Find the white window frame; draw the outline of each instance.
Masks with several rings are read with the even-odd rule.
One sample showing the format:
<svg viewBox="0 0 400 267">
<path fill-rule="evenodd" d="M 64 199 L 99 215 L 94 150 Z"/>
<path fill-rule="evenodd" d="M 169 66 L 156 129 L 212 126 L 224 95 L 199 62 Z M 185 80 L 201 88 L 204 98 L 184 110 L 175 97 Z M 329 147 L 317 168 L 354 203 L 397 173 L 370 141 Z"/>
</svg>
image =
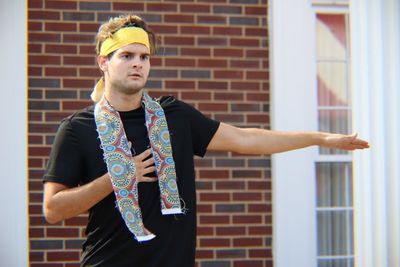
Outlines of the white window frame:
<svg viewBox="0 0 400 267">
<path fill-rule="evenodd" d="M 3 44 L 0 54 L 1 62 L 0 67 L 1 97 L 2 101 L 0 106 L 1 122 L 2 128 L 0 141 L 1 153 L 0 168 L 2 172 L 2 185 L 0 191 L 0 213 L 3 217 L 0 221 L 0 232 L 1 240 L 0 261 L 2 266 L 28 266 L 29 258 L 29 242 L 28 231 L 29 227 L 28 212 L 28 186 L 27 163 L 27 36 L 27 3 L 23 0 L 15 0 L 11 1 L 1 1 L 0 18 L 2 29 L 1 39 Z"/>
</svg>

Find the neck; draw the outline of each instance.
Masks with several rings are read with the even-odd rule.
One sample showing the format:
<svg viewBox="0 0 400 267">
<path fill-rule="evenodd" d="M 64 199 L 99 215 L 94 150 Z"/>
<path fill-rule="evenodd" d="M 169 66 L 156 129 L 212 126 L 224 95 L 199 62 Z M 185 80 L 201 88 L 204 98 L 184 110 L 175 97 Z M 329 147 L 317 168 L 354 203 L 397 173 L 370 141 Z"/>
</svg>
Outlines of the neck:
<svg viewBox="0 0 400 267">
<path fill-rule="evenodd" d="M 111 90 L 106 89 L 105 92 L 105 96 L 106 98 L 113 107 L 115 110 L 125 112 L 123 111 L 128 111 L 136 109 L 140 107 L 141 106 L 142 94 L 142 90 L 139 90 L 137 93 L 130 95 L 125 94 Z"/>
</svg>

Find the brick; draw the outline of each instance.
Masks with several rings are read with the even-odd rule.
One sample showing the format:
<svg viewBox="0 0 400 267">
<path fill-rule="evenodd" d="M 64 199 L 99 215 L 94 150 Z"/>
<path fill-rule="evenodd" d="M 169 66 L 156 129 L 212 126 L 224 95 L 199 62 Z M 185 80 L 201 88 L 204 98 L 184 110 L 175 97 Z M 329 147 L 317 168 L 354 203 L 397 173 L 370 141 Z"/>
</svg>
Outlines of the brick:
<svg viewBox="0 0 400 267">
<path fill-rule="evenodd" d="M 29 205 L 29 214 L 36 215 L 41 215 L 42 213 L 42 205 Z M 33 201 L 35 200 L 31 199 L 31 203 L 35 202 Z"/>
<path fill-rule="evenodd" d="M 213 164 L 212 159 L 200 158 L 196 158 L 194 159 L 195 161 L 195 165 L 198 167 L 213 167 Z M 187 93 L 196 93 L 198 92 L 194 92 L 190 91 L 190 92 Z M 207 91 L 206 94 L 210 95 L 209 91 L 208 93 Z M 183 94 L 184 93 L 186 92 L 182 92 L 182 96 Z"/>
<path fill-rule="evenodd" d="M 91 79 L 68 79 L 64 78 L 63 81 L 63 87 L 66 88 L 92 88 L 95 84 L 95 82 Z"/>
<path fill-rule="evenodd" d="M 197 229 L 197 235 L 202 236 L 206 236 L 215 235 L 214 227 L 206 226 L 198 226 Z"/>
<path fill-rule="evenodd" d="M 61 59 L 60 56 L 53 56 L 35 55 L 30 55 L 28 58 L 29 65 L 58 65 L 61 63 Z"/>
<path fill-rule="evenodd" d="M 211 49 L 209 48 L 181 48 L 181 55 L 184 56 L 208 57 L 210 57 L 211 53 Z"/>
<path fill-rule="evenodd" d="M 261 177 L 261 171 L 255 170 L 234 170 L 232 173 L 233 177 L 236 178 L 247 178 L 254 177 L 252 178 Z"/>
<path fill-rule="evenodd" d="M 45 115 L 45 119 L 43 119 L 47 122 L 59 122 L 63 119 L 71 115 L 71 112 L 46 112 Z M 50 143 L 52 143 L 51 141 Z"/>
<path fill-rule="evenodd" d="M 245 258 L 246 256 L 246 250 L 242 249 L 227 249 L 225 250 L 217 250 L 216 252 L 216 256 L 218 259 L 222 259 L 226 258 L 230 259 L 239 258 Z"/>
<path fill-rule="evenodd" d="M 146 84 L 146 88 L 157 88 L 161 89 L 162 87 L 162 81 L 152 80 L 148 80 Z"/>
<path fill-rule="evenodd" d="M 252 26 L 259 25 L 259 20 L 258 18 L 248 17 L 229 17 L 229 24 L 232 25 L 248 26 Z"/>
<path fill-rule="evenodd" d="M 254 249 L 254 248 L 249 250 L 249 257 L 252 258 L 272 258 L 272 250 L 270 249 L 264 249 L 266 248 L 260 249 Z"/>
<path fill-rule="evenodd" d="M 57 67 L 59 68 L 53 67 L 46 67 L 45 70 L 45 74 L 46 76 L 65 77 L 72 76 L 76 76 L 77 72 L 76 68 L 62 67 Z"/>
<path fill-rule="evenodd" d="M 200 249 L 196 249 L 196 257 L 197 261 L 199 259 L 210 259 L 214 258 L 214 251 L 212 250 L 206 250 Z"/>
<path fill-rule="evenodd" d="M 268 12 L 266 7 L 256 6 L 246 6 L 245 9 L 245 14 L 248 15 L 263 15 L 265 16 L 269 15 L 266 13 Z"/>
<path fill-rule="evenodd" d="M 74 56 L 64 56 L 63 60 L 63 64 L 66 65 L 75 65 L 73 66 L 80 65 L 94 65 L 95 63 L 95 57 Z"/>
<path fill-rule="evenodd" d="M 42 76 L 42 68 L 40 67 L 28 67 L 28 76 Z"/>
<path fill-rule="evenodd" d="M 195 82 L 193 81 L 183 81 L 174 80 L 170 81 L 165 81 L 165 88 L 171 89 L 169 88 L 176 89 L 193 89 L 195 86 Z"/>
<path fill-rule="evenodd" d="M 48 79 L 42 78 L 30 78 L 28 82 L 28 86 L 31 87 L 38 87 L 55 88 L 59 88 L 60 86 L 60 79 L 54 79 L 46 78 Z"/>
<path fill-rule="evenodd" d="M 170 67 L 168 66 L 177 67 L 194 67 L 196 63 L 197 62 L 193 59 L 183 58 L 166 58 L 165 61 L 165 66 Z"/>
<path fill-rule="evenodd" d="M 156 34 L 177 34 L 178 32 L 178 26 L 174 25 L 167 25 L 157 24 L 153 24 L 152 23 L 151 28 Z"/>
<path fill-rule="evenodd" d="M 28 120 L 31 121 L 31 120 L 34 121 L 41 121 L 43 116 L 41 115 L 44 115 L 40 112 L 34 112 L 30 110 L 29 109 L 28 116 Z"/>
<path fill-rule="evenodd" d="M 28 36 L 28 41 L 31 42 L 59 42 L 61 41 L 61 37 L 60 34 L 52 33 L 29 33 Z"/>
<path fill-rule="evenodd" d="M 48 31 L 64 32 L 75 31 L 77 30 L 77 24 L 75 23 L 70 23 L 52 22 L 48 22 L 46 23 L 45 24 L 45 30 Z"/>
<path fill-rule="evenodd" d="M 80 257 L 80 252 L 78 251 L 61 251 L 57 252 L 48 252 L 47 255 L 47 260 L 50 261 L 59 261 L 63 262 L 70 261 L 79 261 Z"/>
<path fill-rule="evenodd" d="M 204 248 L 209 247 L 229 247 L 230 245 L 230 239 L 226 238 L 200 238 L 200 246 Z"/>
<path fill-rule="evenodd" d="M 206 26 L 196 26 L 192 25 L 188 26 L 182 25 L 180 28 L 180 33 L 182 34 L 199 35 L 210 35 L 211 31 L 210 27 Z"/>
<path fill-rule="evenodd" d="M 256 47 L 260 46 L 260 43 L 258 39 L 242 38 L 233 38 L 230 40 L 230 44 L 231 46 L 246 47 Z"/>
<path fill-rule="evenodd" d="M 38 99 L 42 99 L 43 97 L 43 91 L 42 89 L 36 90 L 35 90 L 31 88 L 31 89 L 28 90 L 28 98 L 32 100 Z"/>
<path fill-rule="evenodd" d="M 244 167 L 245 165 L 245 161 L 242 159 L 216 159 L 216 167 Z"/>
<path fill-rule="evenodd" d="M 93 43 L 94 39 L 95 39 L 94 35 L 88 34 L 64 34 L 63 37 L 63 42 L 66 43 L 85 43 L 89 44 Z"/>
<path fill-rule="evenodd" d="M 46 236 L 49 237 L 58 237 L 62 238 L 71 237 L 75 237 L 79 236 L 79 230 L 76 228 L 47 228 L 46 231 Z"/>
<path fill-rule="evenodd" d="M 95 16 L 94 13 L 90 12 L 73 12 L 67 11 L 62 13 L 63 15 L 63 19 L 67 21 L 93 21 L 95 20 Z"/>
<path fill-rule="evenodd" d="M 197 45 L 200 46 L 226 46 L 228 42 L 228 41 L 226 38 L 212 37 L 198 37 L 197 40 Z"/>
<path fill-rule="evenodd" d="M 219 226 L 221 227 L 216 228 L 216 235 L 219 236 L 242 236 L 246 234 L 246 228 L 243 226 L 223 226 L 225 227 Z"/>
<path fill-rule="evenodd" d="M 227 60 L 217 59 L 199 59 L 198 62 L 198 67 L 215 68 L 226 68 L 227 66 Z"/>
<path fill-rule="evenodd" d="M 180 11 L 186 13 L 197 13 L 195 14 L 202 13 L 209 13 L 210 11 L 210 7 L 209 5 L 201 4 L 182 4 L 180 7 Z"/>
<path fill-rule="evenodd" d="M 48 99 L 76 99 L 77 97 L 77 93 L 76 91 L 62 90 L 46 90 L 45 94 L 45 98 Z"/>
<path fill-rule="evenodd" d="M 260 110 L 260 105 L 258 104 L 254 104 L 240 103 L 234 104 L 236 103 L 233 103 L 229 106 L 231 106 L 231 111 L 236 112 L 259 112 Z"/>
<path fill-rule="evenodd" d="M 32 133 L 54 133 L 57 131 L 58 127 L 58 125 L 46 124 L 39 123 L 41 124 L 33 123 L 29 123 L 28 128 L 29 132 Z M 35 147 L 30 149 L 30 151 L 36 155 L 38 156 L 42 155 L 43 156 L 48 156 L 50 151 L 48 147 Z"/>
<path fill-rule="evenodd" d="M 268 30 L 264 28 L 246 28 L 245 31 L 245 35 L 248 36 L 261 36 L 268 37 Z"/>
<path fill-rule="evenodd" d="M 200 24 L 226 24 L 227 20 L 228 19 L 224 16 L 212 15 L 198 15 L 197 18 L 197 23 Z"/>
<path fill-rule="evenodd" d="M 217 100 L 224 100 L 228 101 L 232 100 L 243 101 L 244 99 L 244 95 L 243 93 L 235 92 L 214 92 L 214 99 Z"/>
<path fill-rule="evenodd" d="M 218 70 L 214 71 L 214 78 L 219 79 L 230 79 L 228 80 L 235 79 L 243 79 L 244 75 L 243 76 L 243 71 L 235 70 L 237 71 L 225 70 Z"/>
<path fill-rule="evenodd" d="M 190 78 L 205 79 L 209 79 L 211 76 L 211 72 L 207 70 L 181 70 L 181 77 L 184 78 Z M 202 91 L 200 94 L 204 94 Z"/>
<path fill-rule="evenodd" d="M 196 181 L 196 189 L 199 190 L 209 190 L 213 188 L 211 187 L 213 187 L 211 182 L 205 181 Z"/>
<path fill-rule="evenodd" d="M 197 212 L 200 213 L 209 213 L 213 212 L 213 206 L 209 204 L 198 204 L 197 207 Z"/>
<path fill-rule="evenodd" d="M 177 4 L 163 3 L 146 3 L 146 5 L 147 11 L 162 12 L 177 12 Z"/>
<path fill-rule="evenodd" d="M 195 92 L 189 91 L 191 92 L 181 92 L 182 99 L 197 100 L 211 100 L 211 93 L 207 92 Z M 196 166 L 204 166 L 204 165 L 196 163 Z"/>
<path fill-rule="evenodd" d="M 242 204 L 216 204 L 215 209 L 216 212 L 219 213 L 226 213 L 224 212 L 231 213 L 236 213 L 234 212 L 243 213 L 245 210 L 245 206 Z"/>
<path fill-rule="evenodd" d="M 164 44 L 167 45 L 172 45 L 185 46 L 183 45 L 193 46 L 195 43 L 195 38 L 193 37 L 172 36 L 171 36 L 168 36 L 164 37 Z"/>
<path fill-rule="evenodd" d="M 229 3 L 234 4 L 259 4 L 259 0 L 229 0 Z"/>
<path fill-rule="evenodd" d="M 253 90 L 260 90 L 260 83 L 256 82 L 232 82 L 231 85 L 231 89 L 236 90 L 246 90 L 244 91 Z"/>
<path fill-rule="evenodd" d="M 91 32 L 96 33 L 98 31 L 99 25 L 98 23 L 90 23 L 80 22 L 79 25 L 79 32 Z"/>
<path fill-rule="evenodd" d="M 245 189 L 245 183 L 242 181 L 217 181 L 216 184 L 216 189 L 219 190 L 241 190 Z"/>
<path fill-rule="evenodd" d="M 41 22 L 29 21 L 28 24 L 28 31 L 42 31 L 43 29 L 43 23 Z"/>
<path fill-rule="evenodd" d="M 267 190 L 271 189 L 271 181 L 266 180 L 268 181 L 262 180 L 264 181 L 249 181 L 248 184 L 248 189 L 256 190 L 257 189 L 263 190 Z"/>
<path fill-rule="evenodd" d="M 250 226 L 249 229 L 249 234 L 252 235 L 272 235 L 272 227 L 268 226 Z"/>
<path fill-rule="evenodd" d="M 230 261 L 225 261 L 216 260 L 212 261 L 202 261 L 200 267 L 232 267 Z"/>
<path fill-rule="evenodd" d="M 144 3 L 136 3 L 118 2 L 112 2 L 112 6 L 113 10 L 125 10 L 130 12 L 134 11 L 133 10 L 137 12 L 138 11 L 143 11 L 144 9 Z"/>
<path fill-rule="evenodd" d="M 49 250 L 62 249 L 63 245 L 63 241 L 61 240 L 31 240 L 30 242 L 30 246 L 32 250 L 39 250 L 37 249 Z"/>
<path fill-rule="evenodd" d="M 73 101 L 62 101 L 62 110 L 79 110 L 91 105 L 92 103 L 91 101 L 81 100 L 77 100 Z"/>
<path fill-rule="evenodd" d="M 213 34 L 216 35 L 220 35 L 237 36 L 241 36 L 243 31 L 241 27 L 213 27 Z"/>
<path fill-rule="evenodd" d="M 258 192 L 234 192 L 232 195 L 233 200 L 236 201 L 257 201 L 262 200 L 262 194 Z"/>
<path fill-rule="evenodd" d="M 205 193 L 202 192 L 198 195 L 200 195 L 200 201 L 210 202 L 208 201 L 215 202 L 220 202 L 229 201 L 230 199 L 230 194 L 228 193 Z"/>
<path fill-rule="evenodd" d="M 101 76 L 102 75 L 100 70 L 98 69 L 100 68 L 95 67 L 91 68 L 83 67 L 81 68 L 79 68 L 79 76 L 82 77 L 96 77 L 96 78 Z"/>
<path fill-rule="evenodd" d="M 74 239 L 72 240 L 70 239 L 65 241 L 65 245 L 66 249 L 76 249 L 81 250 L 83 244 L 85 240 L 83 239 Z"/>
<path fill-rule="evenodd" d="M 60 12 L 54 11 L 48 11 L 32 10 L 28 10 L 28 20 L 39 20 L 43 21 L 44 20 L 60 20 Z"/>
<path fill-rule="evenodd" d="M 43 163 L 42 159 L 34 159 L 30 158 L 29 160 L 28 158 L 28 167 L 31 168 L 41 168 L 43 167 Z"/>
<path fill-rule="evenodd" d="M 267 80 L 269 76 L 269 72 L 267 71 L 247 71 L 246 74 L 246 79 L 252 79 Z"/>
<path fill-rule="evenodd" d="M 42 46 L 43 48 L 42 44 L 35 44 L 31 43 L 29 44 L 28 45 L 28 51 L 29 55 L 31 53 L 41 53 L 42 51 Z"/>
<path fill-rule="evenodd" d="M 246 51 L 246 57 L 264 58 L 268 58 L 268 50 L 264 49 L 254 50 L 256 49 L 250 49 Z"/>
<path fill-rule="evenodd" d="M 214 119 L 218 121 L 229 123 L 240 123 L 244 122 L 244 116 L 241 114 L 215 114 Z"/>
<path fill-rule="evenodd" d="M 230 223 L 230 219 L 228 215 L 203 215 L 199 217 L 199 220 L 200 224 L 213 224 L 211 225 L 218 224 L 228 224 Z"/>
<path fill-rule="evenodd" d="M 87 223 L 87 216 L 79 216 L 75 217 L 65 220 L 64 223 L 65 226 L 85 226 Z"/>
<path fill-rule="evenodd" d="M 194 16 L 192 15 L 174 14 L 165 14 L 164 17 L 164 22 L 169 23 L 180 23 L 178 24 L 185 23 L 194 23 Z"/>
<path fill-rule="evenodd" d="M 42 252 L 30 252 L 29 255 L 29 261 L 32 262 L 43 262 L 44 260 L 44 253 Z"/>
<path fill-rule="evenodd" d="M 92 56 L 94 58 L 95 58 L 95 54 L 96 54 L 95 50 L 95 46 L 93 45 L 85 45 L 81 44 L 80 46 L 79 44 L 79 54 L 82 55 L 86 55 L 84 54 Z M 91 43 L 90 41 L 89 43 Z"/>
<path fill-rule="evenodd" d="M 28 143 L 31 144 L 43 144 L 43 138 L 44 137 L 40 136 L 29 135 L 28 138 Z"/>
<path fill-rule="evenodd" d="M 77 52 L 77 46 L 75 45 L 67 45 L 61 44 L 63 45 L 55 44 L 46 44 L 45 48 L 45 52 L 48 53 L 67 54 L 76 54 Z"/>
<path fill-rule="evenodd" d="M 246 119 L 248 123 L 260 123 L 258 124 L 265 123 L 270 123 L 269 116 L 267 115 L 258 115 L 250 114 L 246 114 Z"/>
<path fill-rule="evenodd" d="M 59 264 L 53 263 L 54 264 L 48 263 L 36 263 L 38 264 L 33 263 L 29 265 L 31 266 L 29 267 L 64 267 L 64 264 L 60 264 L 59 262 Z"/>
<path fill-rule="evenodd" d="M 214 51 L 214 56 L 217 57 L 229 57 L 227 58 L 236 57 L 243 57 L 244 54 L 243 49 L 231 49 L 215 48 Z"/>
<path fill-rule="evenodd" d="M 150 77 L 157 78 L 177 78 L 178 74 L 178 71 L 176 70 L 158 69 L 154 69 L 153 67 L 150 72 Z"/>
<path fill-rule="evenodd" d="M 247 260 L 245 261 L 235 261 L 234 266 L 235 267 L 264 267 L 263 262 L 264 261 Z"/>
<path fill-rule="evenodd" d="M 243 238 L 237 238 L 233 239 L 233 246 L 236 247 L 257 247 L 262 246 L 263 242 L 262 243 L 262 238 L 250 237 L 252 238 L 247 238 L 241 237 Z"/>
<path fill-rule="evenodd" d="M 198 107 L 199 107 L 200 110 L 205 111 L 228 111 L 228 107 L 227 104 L 221 103 L 199 103 Z M 227 177 L 222 177 L 218 176 L 220 177 L 214 177 L 217 178 L 225 178 Z M 218 172 L 217 170 L 216 172 Z"/>
<path fill-rule="evenodd" d="M 77 3 L 74 1 L 50 1 L 46 0 L 45 3 L 46 8 L 49 9 L 56 9 L 63 10 L 67 9 L 76 10 L 77 8 Z"/>
<path fill-rule="evenodd" d="M 248 162 L 248 166 L 251 167 L 260 167 L 264 168 L 269 167 L 271 166 L 271 162 L 270 159 L 249 159 Z"/>
<path fill-rule="evenodd" d="M 99 11 L 106 11 L 111 9 L 111 4 L 108 2 L 79 2 L 79 9 L 82 10 Z"/>
<path fill-rule="evenodd" d="M 37 8 L 39 9 L 43 7 L 43 3 L 42 0 L 29 0 L 31 1 L 27 1 L 28 7 L 28 9 L 32 9 Z"/>
<path fill-rule="evenodd" d="M 222 6 L 216 5 L 214 6 L 213 7 L 213 13 L 220 14 L 241 14 L 242 12 L 242 7 L 240 6 L 234 6 L 224 5 Z"/>
</svg>

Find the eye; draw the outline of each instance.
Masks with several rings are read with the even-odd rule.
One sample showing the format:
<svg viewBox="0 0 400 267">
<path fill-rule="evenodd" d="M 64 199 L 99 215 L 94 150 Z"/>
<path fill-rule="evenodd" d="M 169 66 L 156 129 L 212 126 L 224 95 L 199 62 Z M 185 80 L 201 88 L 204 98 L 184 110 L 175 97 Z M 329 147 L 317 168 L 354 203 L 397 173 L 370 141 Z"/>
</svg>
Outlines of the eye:
<svg viewBox="0 0 400 267">
<path fill-rule="evenodd" d="M 147 55 L 142 55 L 141 58 L 142 61 L 146 61 L 150 59 L 150 56 L 146 54 Z"/>
<path fill-rule="evenodd" d="M 126 60 L 128 60 L 132 58 L 132 55 L 130 54 L 122 54 L 121 57 Z"/>
</svg>

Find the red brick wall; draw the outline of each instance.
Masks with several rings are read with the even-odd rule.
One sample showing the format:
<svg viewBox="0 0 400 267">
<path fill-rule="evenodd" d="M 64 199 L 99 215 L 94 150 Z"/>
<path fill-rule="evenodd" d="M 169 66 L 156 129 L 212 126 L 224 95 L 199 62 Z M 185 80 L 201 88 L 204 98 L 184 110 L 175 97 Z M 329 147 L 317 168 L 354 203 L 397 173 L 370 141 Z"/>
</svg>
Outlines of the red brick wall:
<svg viewBox="0 0 400 267">
<path fill-rule="evenodd" d="M 160 37 L 160 55 L 152 58 L 151 78 L 147 87 L 152 95 L 172 94 L 193 105 L 212 118 L 239 126 L 269 128 L 268 44 L 267 39 L 267 0 L 197 0 L 112 2 L 50 1 L 28 0 L 29 33 L 29 162 L 30 230 L 30 266 L 77 266 L 86 219 L 86 214 L 55 225 L 47 224 L 42 215 L 42 177 L 55 133 L 61 118 L 91 103 L 88 99 L 91 89 L 99 75 L 95 60 L 93 40 L 99 24 L 112 16 L 130 12 L 143 16 Z M 231 153 L 208 153 L 205 159 L 197 159 L 198 216 L 197 267 L 272 267 L 271 243 L 272 234 L 270 158 L 266 157 L 236 155 Z"/>
</svg>

